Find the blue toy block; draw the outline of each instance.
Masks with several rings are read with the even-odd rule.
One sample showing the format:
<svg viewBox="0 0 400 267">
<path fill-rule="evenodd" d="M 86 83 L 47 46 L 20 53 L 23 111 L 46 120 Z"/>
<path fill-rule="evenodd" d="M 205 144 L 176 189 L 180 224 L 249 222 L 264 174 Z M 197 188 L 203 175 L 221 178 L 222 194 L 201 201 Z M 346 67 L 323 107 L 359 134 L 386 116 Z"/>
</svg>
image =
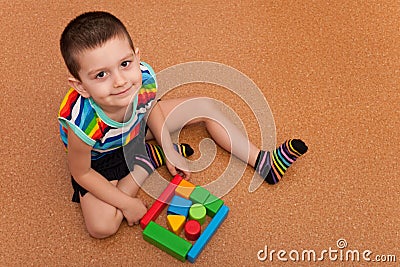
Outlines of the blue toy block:
<svg viewBox="0 0 400 267">
<path fill-rule="evenodd" d="M 192 201 L 175 195 L 172 199 L 168 208 L 167 213 L 167 214 L 180 215 L 187 217 L 188 215 L 189 210 L 192 204 Z"/>
<path fill-rule="evenodd" d="M 192 247 L 189 251 L 187 255 L 187 258 L 189 262 L 194 263 L 194 262 L 215 233 L 224 220 L 227 216 L 228 215 L 229 209 L 227 206 L 223 205 L 218 211 L 200 236 L 198 240 L 194 243 Z"/>
</svg>

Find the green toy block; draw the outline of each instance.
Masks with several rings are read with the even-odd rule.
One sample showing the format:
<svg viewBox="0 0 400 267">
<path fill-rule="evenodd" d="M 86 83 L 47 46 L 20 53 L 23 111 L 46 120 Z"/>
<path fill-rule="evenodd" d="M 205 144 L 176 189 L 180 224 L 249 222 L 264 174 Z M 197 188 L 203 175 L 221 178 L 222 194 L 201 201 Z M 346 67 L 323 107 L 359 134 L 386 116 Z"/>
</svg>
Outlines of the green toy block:
<svg viewBox="0 0 400 267">
<path fill-rule="evenodd" d="M 206 209 L 203 204 L 196 203 L 191 206 L 189 212 L 189 219 L 198 221 L 201 224 L 199 225 L 203 225 L 206 220 Z"/>
<path fill-rule="evenodd" d="M 210 193 L 209 191 L 200 186 L 196 186 L 196 187 L 190 195 L 190 200 L 191 200 L 195 203 L 204 204 L 204 203 L 207 199 L 209 197 Z"/>
<path fill-rule="evenodd" d="M 143 234 L 143 238 L 148 242 L 159 248 L 174 257 L 183 262 L 185 262 L 187 254 L 191 248 L 192 244 L 184 239 L 171 232 L 153 221 L 150 221 L 146 228 L 144 229 Z"/>
<path fill-rule="evenodd" d="M 223 204 L 224 204 L 224 201 L 221 199 L 212 194 L 210 194 L 208 198 L 206 200 L 204 204 L 208 216 L 212 217 L 216 216 L 215 215 Z"/>
</svg>

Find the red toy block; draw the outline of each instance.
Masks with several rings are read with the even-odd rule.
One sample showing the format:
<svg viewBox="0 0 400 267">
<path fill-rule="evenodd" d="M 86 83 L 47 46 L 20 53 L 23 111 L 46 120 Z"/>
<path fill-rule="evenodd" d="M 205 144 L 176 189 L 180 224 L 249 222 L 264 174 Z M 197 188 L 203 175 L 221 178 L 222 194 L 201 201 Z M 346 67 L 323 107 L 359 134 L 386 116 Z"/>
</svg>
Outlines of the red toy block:
<svg viewBox="0 0 400 267">
<path fill-rule="evenodd" d="M 201 229 L 200 223 L 196 220 L 188 220 L 185 225 L 184 230 L 185 228 L 185 235 L 188 240 L 194 241 L 198 239 L 200 237 Z"/>
<path fill-rule="evenodd" d="M 148 224 L 156 219 L 169 201 L 170 201 L 174 194 L 175 190 L 178 185 L 183 179 L 180 175 L 175 175 L 166 188 L 161 194 L 159 197 L 148 210 L 146 214 L 143 217 L 140 222 L 141 229 L 145 229 Z"/>
<path fill-rule="evenodd" d="M 178 185 L 183 179 L 181 176 L 177 175 L 176 174 L 172 180 L 171 180 L 169 184 L 166 188 L 161 194 L 157 200 L 162 202 L 166 204 L 167 203 L 169 202 L 174 195 L 175 190 Z"/>
</svg>

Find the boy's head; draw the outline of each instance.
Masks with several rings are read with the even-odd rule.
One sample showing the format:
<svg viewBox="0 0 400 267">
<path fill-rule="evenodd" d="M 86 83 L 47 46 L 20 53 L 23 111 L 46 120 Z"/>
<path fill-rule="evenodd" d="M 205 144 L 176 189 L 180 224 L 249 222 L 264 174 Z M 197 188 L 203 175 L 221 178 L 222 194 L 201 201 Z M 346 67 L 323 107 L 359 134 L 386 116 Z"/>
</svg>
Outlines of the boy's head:
<svg viewBox="0 0 400 267">
<path fill-rule="evenodd" d="M 80 67 L 78 58 L 80 54 L 89 49 L 93 49 L 99 47 L 109 40 L 118 37 L 126 38 L 128 41 L 133 51 L 135 51 L 132 40 L 127 30 L 121 21 L 110 13 L 97 11 L 98 12 L 90 12 L 80 15 L 71 21 L 66 27 L 61 35 L 60 44 L 60 49 L 66 65 L 70 73 L 75 79 L 80 80 L 79 73 Z"/>
</svg>

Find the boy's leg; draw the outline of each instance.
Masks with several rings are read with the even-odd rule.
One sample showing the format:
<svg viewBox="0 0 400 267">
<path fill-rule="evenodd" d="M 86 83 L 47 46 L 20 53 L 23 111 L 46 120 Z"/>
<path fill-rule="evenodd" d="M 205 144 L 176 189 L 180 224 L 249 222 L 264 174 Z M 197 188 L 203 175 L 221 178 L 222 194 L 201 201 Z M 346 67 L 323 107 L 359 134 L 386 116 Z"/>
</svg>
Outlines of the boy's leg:
<svg viewBox="0 0 400 267">
<path fill-rule="evenodd" d="M 166 162 L 165 155 L 163 150 L 162 147 L 156 144 L 151 144 L 146 142 L 145 145 L 147 153 L 148 156 L 155 170 L 156 169 L 166 164 Z M 186 158 L 192 155 L 193 155 L 194 152 L 190 145 L 183 143 L 179 144 L 173 144 L 176 151 Z"/>
<path fill-rule="evenodd" d="M 138 165 L 135 165 L 133 172 L 132 172 L 118 182 L 117 186 L 121 191 L 130 196 L 135 197 L 139 189 L 149 175 L 148 171 L 147 171 L 142 167 Z"/>
<path fill-rule="evenodd" d="M 88 231 L 91 236 L 95 238 L 105 238 L 112 235 L 116 233 L 123 219 L 123 213 L 115 207 L 104 202 L 88 192 L 85 195 L 80 197 L 80 203 L 85 223 Z M 111 181 L 112 184 L 116 186 L 118 181 Z"/>
<path fill-rule="evenodd" d="M 307 147 L 304 142 L 298 139 L 289 140 L 271 152 L 260 150 L 253 144 L 246 137 L 217 107 L 212 99 L 199 97 L 200 98 L 192 98 L 165 100 L 158 102 L 166 118 L 173 112 L 173 119 L 167 118 L 167 126 L 170 132 L 178 131 L 186 124 L 196 123 L 201 121 L 205 123 L 207 130 L 216 143 L 226 150 L 230 152 L 243 161 L 254 167 L 257 172 L 263 177 L 265 181 L 271 184 L 277 183 L 282 177 L 284 173 L 287 169 L 296 159 L 307 151 Z M 191 115 L 195 119 L 188 121 Z M 272 154 L 267 160 L 264 158 Z M 178 106 L 177 112 L 173 111 Z"/>
<path fill-rule="evenodd" d="M 296 159 L 302 155 L 307 152 L 308 148 L 302 140 L 298 139 L 292 139 L 288 140 L 272 151 L 260 151 L 257 158 L 256 163 L 254 167 L 257 172 L 263 177 L 266 182 L 270 184 L 274 184 L 278 183 L 284 174 L 291 165 Z"/>
<path fill-rule="evenodd" d="M 215 142 L 224 149 L 230 152 L 243 161 L 254 167 L 258 154 L 260 150 L 246 138 L 246 136 L 240 131 L 238 127 L 233 124 L 230 119 L 225 116 L 218 108 L 212 99 L 203 97 L 199 97 L 197 98 L 183 98 L 163 100 L 158 102 L 165 117 L 167 118 L 166 122 L 168 130 L 171 132 L 179 131 L 183 126 L 199 122 L 204 122 L 207 130 Z M 151 133 L 149 130 L 147 138 L 152 139 Z M 173 116 L 168 117 L 173 111 Z M 188 118 L 196 118 L 194 119 L 190 119 L 188 122 Z"/>
<path fill-rule="evenodd" d="M 89 192 L 80 198 L 81 207 L 87 229 L 91 236 L 97 238 L 106 238 L 116 233 L 119 228 L 121 223 L 124 218 L 122 211 L 113 206 L 108 204 L 97 198 Z M 137 165 L 135 165 L 134 171 L 119 181 L 111 181 L 112 184 L 118 187 L 121 191 L 130 196 L 135 197 L 141 185 L 148 176 L 148 172 L 143 168 Z M 141 205 L 144 206 L 143 202 Z"/>
</svg>

